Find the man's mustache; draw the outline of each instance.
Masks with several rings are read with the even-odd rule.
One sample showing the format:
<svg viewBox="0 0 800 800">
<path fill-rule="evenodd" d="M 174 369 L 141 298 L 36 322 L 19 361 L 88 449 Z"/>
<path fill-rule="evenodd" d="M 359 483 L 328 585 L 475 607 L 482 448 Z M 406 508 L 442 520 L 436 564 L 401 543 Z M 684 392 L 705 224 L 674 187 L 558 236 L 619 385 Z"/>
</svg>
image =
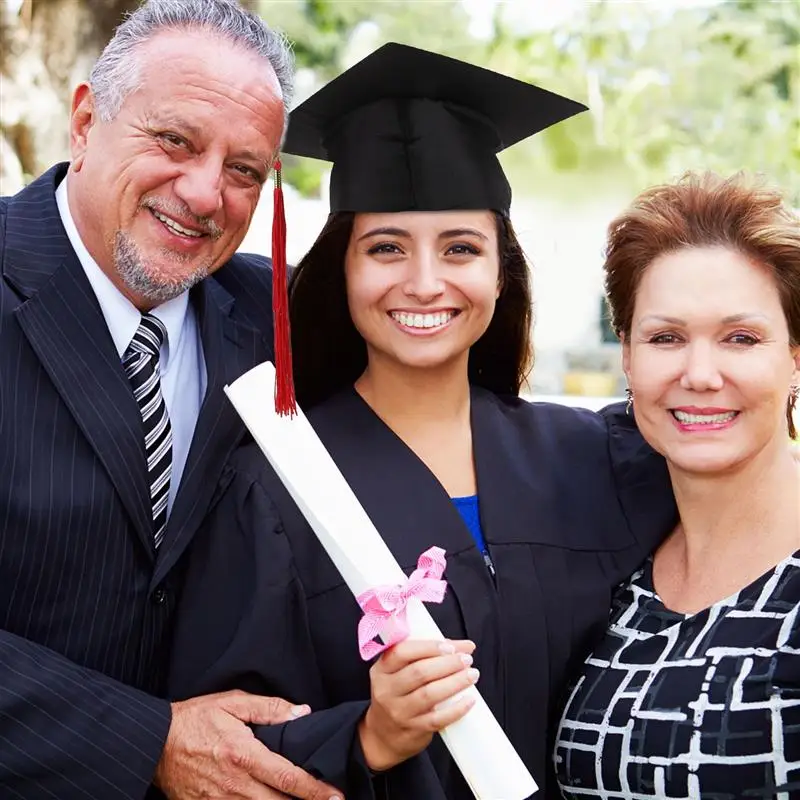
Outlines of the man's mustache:
<svg viewBox="0 0 800 800">
<path fill-rule="evenodd" d="M 151 197 L 143 200 L 141 204 L 141 208 L 148 208 L 170 217 L 177 221 L 184 220 L 191 224 L 193 228 L 215 239 L 222 237 L 223 229 L 210 218 L 198 216 L 193 213 L 183 204 L 162 198 Z"/>
</svg>

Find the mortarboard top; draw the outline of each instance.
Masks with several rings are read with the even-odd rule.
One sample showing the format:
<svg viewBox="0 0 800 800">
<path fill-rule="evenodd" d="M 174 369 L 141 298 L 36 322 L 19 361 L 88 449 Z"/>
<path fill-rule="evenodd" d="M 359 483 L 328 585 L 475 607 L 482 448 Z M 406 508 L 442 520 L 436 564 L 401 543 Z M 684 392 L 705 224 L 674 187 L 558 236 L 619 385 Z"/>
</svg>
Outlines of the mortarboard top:
<svg viewBox="0 0 800 800">
<path fill-rule="evenodd" d="M 391 43 L 380 48 L 311 96 L 292 111 L 283 152 L 333 162 L 330 190 L 331 211 L 380 212 L 492 209 L 508 215 L 511 198 L 510 187 L 497 158 L 498 152 L 584 110 L 586 106 L 527 83 L 454 59 L 406 45 Z"/>
</svg>

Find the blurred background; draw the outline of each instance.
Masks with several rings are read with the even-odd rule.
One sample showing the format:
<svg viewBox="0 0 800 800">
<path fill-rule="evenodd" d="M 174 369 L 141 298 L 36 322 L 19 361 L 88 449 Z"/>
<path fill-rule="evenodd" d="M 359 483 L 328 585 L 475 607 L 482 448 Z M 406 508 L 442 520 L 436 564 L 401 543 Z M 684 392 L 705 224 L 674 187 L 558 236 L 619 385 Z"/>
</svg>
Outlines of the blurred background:
<svg viewBox="0 0 800 800">
<path fill-rule="evenodd" d="M 623 393 L 619 348 L 605 318 L 601 271 L 605 227 L 644 186 L 673 179 L 688 169 L 712 169 L 726 175 L 742 169 L 761 173 L 784 191 L 792 207 L 800 208 L 800 0 L 643 0 L 590 2 L 586 0 L 421 0 L 390 2 L 374 0 L 248 0 L 245 4 L 293 41 L 299 70 L 296 103 L 385 41 L 396 41 L 427 48 L 503 72 L 586 103 L 591 110 L 507 151 L 500 156 L 513 187 L 512 219 L 531 262 L 534 286 L 536 363 L 528 394 L 555 396 L 565 402 L 595 406 Z M 92 63 L 126 11 L 136 6 L 138 0 L 0 0 L 0 194 L 13 193 L 56 161 L 68 159 L 67 119 L 72 88 L 87 77 Z M 327 215 L 328 164 L 285 159 L 289 259 L 296 262 L 315 239 Z M 267 190 L 242 249 L 270 254 L 271 193 Z"/>
</svg>

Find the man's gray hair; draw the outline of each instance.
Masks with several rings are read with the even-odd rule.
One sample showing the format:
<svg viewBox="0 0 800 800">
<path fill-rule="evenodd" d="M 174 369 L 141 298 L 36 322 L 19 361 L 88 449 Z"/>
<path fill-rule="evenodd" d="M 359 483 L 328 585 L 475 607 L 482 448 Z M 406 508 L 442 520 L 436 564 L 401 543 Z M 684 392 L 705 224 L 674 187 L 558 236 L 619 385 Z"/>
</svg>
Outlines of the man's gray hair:
<svg viewBox="0 0 800 800">
<path fill-rule="evenodd" d="M 240 6 L 236 0 L 148 0 L 119 26 L 92 69 L 89 81 L 95 100 L 98 114 L 103 121 L 111 121 L 119 112 L 126 97 L 140 85 L 140 65 L 136 57 L 136 48 L 164 30 L 201 30 L 215 34 L 263 58 L 272 66 L 281 88 L 285 113 L 284 128 L 285 132 L 294 86 L 294 60 L 290 45 L 283 35 L 269 28 L 259 17 Z"/>
</svg>

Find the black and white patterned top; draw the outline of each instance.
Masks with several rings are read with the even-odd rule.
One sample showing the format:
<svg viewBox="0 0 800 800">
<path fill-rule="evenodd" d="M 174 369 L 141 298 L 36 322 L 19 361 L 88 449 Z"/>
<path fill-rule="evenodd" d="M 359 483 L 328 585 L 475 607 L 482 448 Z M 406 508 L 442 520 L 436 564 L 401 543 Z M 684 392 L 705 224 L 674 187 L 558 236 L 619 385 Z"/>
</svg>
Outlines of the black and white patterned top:
<svg viewBox="0 0 800 800">
<path fill-rule="evenodd" d="M 696 614 L 683 615 L 667 609 L 653 589 L 651 561 L 616 592 L 608 633 L 585 665 L 567 703 L 559 728 L 554 756 L 560 786 L 565 799 L 604 798 L 611 800 L 675 799 L 730 800 L 745 798 L 800 799 L 800 550 L 742 590 Z"/>
</svg>

